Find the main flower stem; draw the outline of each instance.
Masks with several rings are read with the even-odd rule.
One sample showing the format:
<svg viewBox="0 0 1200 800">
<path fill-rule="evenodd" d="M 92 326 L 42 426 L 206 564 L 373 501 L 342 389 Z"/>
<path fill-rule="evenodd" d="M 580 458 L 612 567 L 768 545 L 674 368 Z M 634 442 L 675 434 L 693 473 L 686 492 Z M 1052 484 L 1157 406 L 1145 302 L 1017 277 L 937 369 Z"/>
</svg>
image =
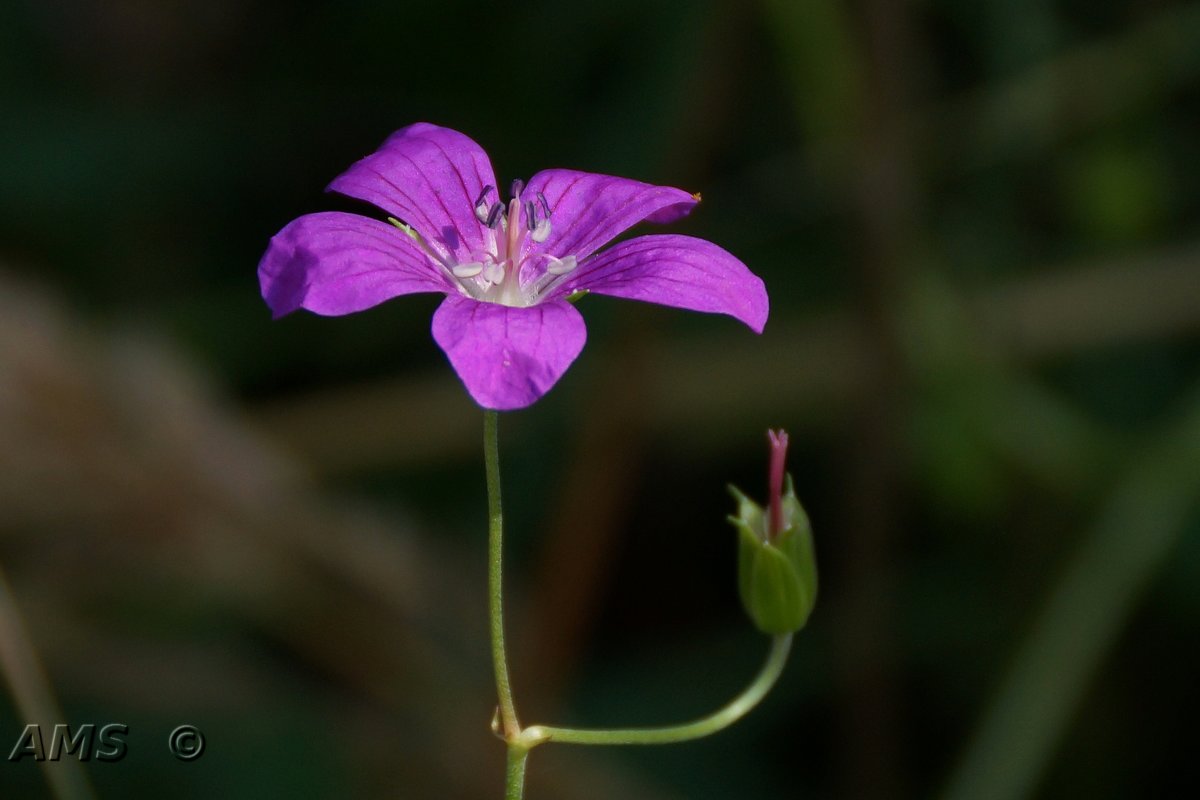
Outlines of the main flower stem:
<svg viewBox="0 0 1200 800">
<path fill-rule="evenodd" d="M 523 800 L 524 794 L 524 780 L 526 764 L 529 753 L 529 748 L 518 743 L 509 742 L 507 753 L 505 800 Z"/>
<path fill-rule="evenodd" d="M 712 714 L 692 722 L 674 726 L 624 729 L 577 729 L 538 725 L 531 726 L 522 732 L 521 737 L 534 745 L 547 742 L 593 745 L 645 745 L 674 743 L 705 737 L 721 730 L 735 722 L 751 710 L 771 689 L 784 669 L 792 643 L 792 633 L 774 637 L 767 657 L 759 673 L 743 692 L 726 705 Z"/>
<path fill-rule="evenodd" d="M 504 634 L 503 613 L 502 560 L 503 521 L 498 448 L 498 413 L 493 410 L 484 410 L 484 448 L 489 517 L 489 550 L 488 555 L 489 611 L 492 653 L 499 707 L 500 732 L 506 741 L 514 741 L 520 732 L 508 671 Z M 522 774 L 524 760 L 520 762 Z"/>
</svg>

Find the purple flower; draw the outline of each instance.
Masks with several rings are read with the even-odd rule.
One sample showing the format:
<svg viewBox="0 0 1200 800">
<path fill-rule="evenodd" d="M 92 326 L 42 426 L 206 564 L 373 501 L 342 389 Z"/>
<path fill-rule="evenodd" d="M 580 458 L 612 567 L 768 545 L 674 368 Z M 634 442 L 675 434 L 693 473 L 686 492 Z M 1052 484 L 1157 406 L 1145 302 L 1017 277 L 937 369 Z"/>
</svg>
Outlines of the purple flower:
<svg viewBox="0 0 1200 800">
<path fill-rule="evenodd" d="M 699 198 L 681 190 L 598 174 L 556 169 L 541 171 L 526 184 L 514 180 L 507 202 L 501 198 L 489 159 L 480 146 L 460 132 L 420 122 L 393 133 L 380 148 L 335 179 L 327 189 L 374 205 L 397 218 L 384 222 L 356 214 L 329 212 L 304 215 L 275 234 L 258 267 L 263 296 L 277 318 L 301 307 L 325 316 L 356 312 L 403 294 L 437 291 L 448 295 L 433 316 L 432 333 L 475 401 L 485 408 L 503 410 L 527 407 L 551 388 L 581 351 L 586 338 L 584 319 L 567 298 L 578 290 L 733 316 L 761 333 L 769 311 L 764 283 L 734 256 L 708 241 L 680 235 L 650 235 L 629 239 L 603 251 L 598 249 L 639 221 L 670 222 L 687 215 Z"/>
</svg>

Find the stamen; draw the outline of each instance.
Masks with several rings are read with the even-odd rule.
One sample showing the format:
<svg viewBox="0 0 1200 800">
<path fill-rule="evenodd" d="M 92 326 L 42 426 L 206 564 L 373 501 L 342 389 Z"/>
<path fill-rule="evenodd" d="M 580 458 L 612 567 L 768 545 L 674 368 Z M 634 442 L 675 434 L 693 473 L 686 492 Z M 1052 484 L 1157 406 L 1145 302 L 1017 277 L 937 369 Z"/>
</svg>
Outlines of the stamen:
<svg viewBox="0 0 1200 800">
<path fill-rule="evenodd" d="M 530 231 L 534 231 L 538 224 L 536 216 L 536 208 L 535 203 L 531 201 L 527 201 L 525 205 L 526 209 L 526 221 L 527 227 Z"/>
<path fill-rule="evenodd" d="M 483 263 L 479 262 L 471 262 L 454 266 L 451 270 L 455 277 L 462 279 L 472 278 L 480 274 L 484 269 Z"/>
<path fill-rule="evenodd" d="M 480 222 L 486 222 L 487 216 L 489 212 L 489 208 L 486 202 L 487 196 L 494 189 L 490 184 L 484 186 L 474 205 L 474 209 L 475 215 Z"/>
<path fill-rule="evenodd" d="M 448 265 L 447 258 L 434 249 L 417 230 L 395 218 L 388 216 L 388 221 L 411 238 L 422 251 L 430 258 L 446 277 L 452 281 L 457 282 L 453 273 Z M 476 296 L 471 291 L 472 284 L 459 284 L 467 293 Z"/>
<path fill-rule="evenodd" d="M 419 234 L 410 226 L 403 222 L 393 217 L 388 216 L 387 221 L 402 231 L 415 240 L 419 240 L 420 238 Z"/>
<path fill-rule="evenodd" d="M 492 205 L 488 212 L 484 221 L 486 225 L 489 229 L 496 229 L 503 211 L 503 204 L 497 200 Z"/>
<path fill-rule="evenodd" d="M 524 180 L 516 179 L 512 183 L 510 189 L 510 197 L 514 199 L 519 198 L 519 197 L 525 186 Z"/>
<path fill-rule="evenodd" d="M 482 272 L 483 278 L 487 283 L 492 284 L 498 283 L 503 279 L 505 272 L 503 263 L 497 263 L 493 261 L 489 261 L 483 267 Z"/>
<path fill-rule="evenodd" d="M 560 259 L 550 256 L 546 270 L 547 274 L 558 276 L 566 274 L 576 269 L 577 265 L 577 260 L 575 256 L 568 256 L 562 259 Z"/>
<path fill-rule="evenodd" d="M 546 256 L 548 262 L 545 272 L 524 291 L 530 304 L 534 303 L 555 285 L 563 281 L 563 276 L 575 270 L 577 266 L 577 260 L 575 256 L 568 256 L 562 259 L 551 256 Z M 544 220 L 543 224 L 549 225 Z"/>
<path fill-rule="evenodd" d="M 485 289 L 477 282 L 473 280 L 460 280 L 455 282 L 461 293 L 476 300 L 480 300 L 484 299 Z"/>
<path fill-rule="evenodd" d="M 538 201 L 539 201 L 544 212 L 544 215 L 548 220 L 551 215 L 551 210 L 545 195 L 540 191 L 536 193 Z"/>
</svg>

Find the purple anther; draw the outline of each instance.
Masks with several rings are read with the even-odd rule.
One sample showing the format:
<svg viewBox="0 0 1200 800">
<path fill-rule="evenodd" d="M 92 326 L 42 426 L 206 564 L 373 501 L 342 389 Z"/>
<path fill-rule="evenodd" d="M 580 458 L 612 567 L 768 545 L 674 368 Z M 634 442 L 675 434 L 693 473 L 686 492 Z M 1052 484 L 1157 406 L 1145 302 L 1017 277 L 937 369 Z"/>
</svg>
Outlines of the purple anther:
<svg viewBox="0 0 1200 800">
<path fill-rule="evenodd" d="M 494 187 L 488 184 L 483 187 L 474 205 L 477 208 L 485 205 L 486 199 L 489 193 L 493 191 Z"/>
<path fill-rule="evenodd" d="M 526 222 L 528 230 L 532 231 L 537 227 L 536 211 L 536 207 L 533 201 L 526 201 Z"/>
<path fill-rule="evenodd" d="M 501 202 L 497 201 L 492 204 L 489 210 L 485 223 L 488 228 L 495 229 L 501 218 L 504 207 Z"/>
<path fill-rule="evenodd" d="M 545 219 L 549 219 L 551 215 L 551 209 L 545 196 L 540 190 L 536 195 L 539 202 L 544 212 Z"/>
</svg>

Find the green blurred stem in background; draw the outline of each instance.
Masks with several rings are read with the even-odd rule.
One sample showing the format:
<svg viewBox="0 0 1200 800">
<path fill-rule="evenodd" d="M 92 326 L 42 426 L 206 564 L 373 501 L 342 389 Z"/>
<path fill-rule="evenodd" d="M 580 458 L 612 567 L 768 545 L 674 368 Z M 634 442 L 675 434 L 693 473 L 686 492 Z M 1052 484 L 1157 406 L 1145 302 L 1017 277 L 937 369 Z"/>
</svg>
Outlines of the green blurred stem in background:
<svg viewBox="0 0 1200 800">
<path fill-rule="evenodd" d="M 1092 531 L 1053 588 L 994 699 L 947 784 L 942 800 L 1016 800 L 1034 794 L 1088 687 L 1116 642 L 1145 590 L 1187 528 L 1200 500 L 1200 392 L 1195 392 L 1180 421 L 1167 427 L 1159 439 L 1126 461 L 1129 469 L 1115 483 Z"/>
<path fill-rule="evenodd" d="M 43 729 L 67 722 L 37 656 L 20 614 L 5 573 L 0 567 L 0 671 L 9 685 L 17 709 L 26 724 L 40 724 Z M 67 757 L 60 760 L 38 758 L 54 798 L 58 800 L 94 800 L 95 795 L 80 762 L 74 758 Z"/>
</svg>

